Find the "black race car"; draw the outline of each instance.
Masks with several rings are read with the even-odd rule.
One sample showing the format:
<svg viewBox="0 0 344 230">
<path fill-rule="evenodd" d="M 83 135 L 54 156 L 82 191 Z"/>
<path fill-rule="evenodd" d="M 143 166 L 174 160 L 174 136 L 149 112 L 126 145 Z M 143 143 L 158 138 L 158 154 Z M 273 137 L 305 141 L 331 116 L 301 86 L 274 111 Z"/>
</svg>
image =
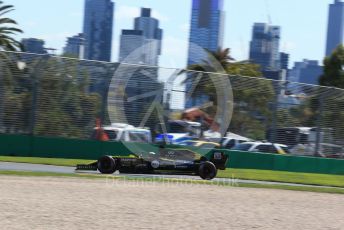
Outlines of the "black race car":
<svg viewBox="0 0 344 230">
<path fill-rule="evenodd" d="M 90 170 L 97 171 L 97 170 L 103 174 L 112 174 L 118 170 L 120 173 L 143 174 L 173 174 L 194 175 L 198 175 L 205 180 L 210 180 L 217 176 L 217 169 L 225 170 L 228 158 L 229 157 L 219 150 L 212 153 L 210 159 L 207 158 L 187 149 L 181 149 L 159 148 L 159 153 L 150 152 L 144 156 L 124 157 L 103 156 L 93 163 L 86 165 L 77 165 L 76 170 Z"/>
</svg>

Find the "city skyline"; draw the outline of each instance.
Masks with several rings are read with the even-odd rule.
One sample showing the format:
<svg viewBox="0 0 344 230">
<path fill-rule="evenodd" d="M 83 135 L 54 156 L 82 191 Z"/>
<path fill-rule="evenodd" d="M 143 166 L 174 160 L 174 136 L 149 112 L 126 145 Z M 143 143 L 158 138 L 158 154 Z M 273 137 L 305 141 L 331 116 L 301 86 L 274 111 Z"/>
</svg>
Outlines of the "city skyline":
<svg viewBox="0 0 344 230">
<path fill-rule="evenodd" d="M 227 17 L 226 21 L 224 47 L 231 48 L 233 57 L 239 60 L 247 59 L 249 52 L 249 44 L 252 26 L 254 22 L 268 22 L 267 14 L 270 14 L 273 24 L 281 26 L 282 30 L 281 50 L 291 54 L 290 58 L 291 62 L 299 61 L 306 58 L 322 61 L 324 56 L 326 31 L 329 5 L 333 0 L 316 1 L 304 1 L 300 2 L 293 0 L 286 3 L 282 1 L 270 1 L 268 8 L 263 0 L 250 3 L 250 7 L 246 7 L 238 1 L 224 0 L 224 7 Z M 163 42 L 163 52 L 160 65 L 170 67 L 185 67 L 187 53 L 188 33 L 188 29 L 191 12 L 191 1 L 178 4 L 162 3 L 155 0 L 134 0 L 129 3 L 122 0 L 116 0 L 116 17 L 114 21 L 116 25 L 113 40 L 112 61 L 117 61 L 119 41 L 119 31 L 126 28 L 130 28 L 132 18 L 138 16 L 140 7 L 148 6 L 153 8 L 153 15 L 161 20 L 161 26 L 166 32 L 166 36 Z M 66 41 L 66 37 L 79 33 L 82 22 L 83 0 L 76 0 L 72 3 L 68 2 L 68 9 L 62 5 L 65 0 L 57 2 L 50 2 L 48 6 L 43 0 L 35 0 L 30 6 L 24 2 L 16 0 L 11 0 L 11 4 L 15 5 L 16 11 L 12 12 L 13 18 L 16 19 L 25 32 L 21 37 L 33 37 L 45 39 L 47 47 L 62 49 Z M 23 9 L 31 8 L 36 4 L 46 5 L 46 12 L 40 12 L 36 15 L 30 15 L 30 21 Z M 70 23 L 63 25 L 64 30 L 61 29 L 63 23 L 56 23 L 60 20 L 65 21 L 58 14 L 64 10 Z M 311 2 L 313 14 L 302 17 Z M 178 17 L 170 10 L 178 8 Z M 39 19 L 43 17 L 50 18 L 43 23 Z M 46 27 L 47 22 L 53 25 L 53 29 Z M 50 7 L 56 9 L 55 14 L 51 14 Z M 293 12 L 293 17 L 289 16 L 288 12 Z M 242 12 L 248 12 L 244 18 Z M 50 12 L 50 17 L 44 16 Z M 179 51 L 173 47 L 180 47 Z"/>
</svg>

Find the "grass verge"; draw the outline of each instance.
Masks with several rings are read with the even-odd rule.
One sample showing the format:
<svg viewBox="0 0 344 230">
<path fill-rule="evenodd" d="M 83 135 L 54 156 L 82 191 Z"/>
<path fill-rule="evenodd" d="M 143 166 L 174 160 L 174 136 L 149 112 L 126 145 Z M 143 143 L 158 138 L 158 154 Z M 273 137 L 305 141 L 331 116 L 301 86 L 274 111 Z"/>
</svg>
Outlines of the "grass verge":
<svg viewBox="0 0 344 230">
<path fill-rule="evenodd" d="M 223 178 L 233 178 L 249 180 L 266 181 L 277 182 L 290 183 L 312 185 L 339 187 L 344 188 L 344 175 L 315 174 L 307 173 L 301 173 L 278 171 L 261 170 L 241 169 L 228 169 L 224 171 L 218 171 L 218 177 Z"/>
<path fill-rule="evenodd" d="M 332 188 L 310 187 L 300 186 L 278 185 L 250 184 L 246 183 L 228 183 L 211 181 L 193 180 L 181 179 L 161 178 L 157 178 L 153 180 L 152 178 L 134 178 L 123 176 L 112 176 L 81 174 L 64 174 L 56 173 L 34 172 L 12 171 L 0 171 L 0 176 L 12 176 L 35 177 L 45 177 L 68 178 L 95 179 L 102 180 L 112 179 L 114 180 L 131 181 L 139 182 L 142 186 L 142 182 L 153 183 L 173 183 L 178 184 L 197 185 L 210 185 L 222 187 L 234 187 L 253 188 L 272 189 L 287 190 L 309 192 L 327 193 L 336 194 L 344 194 L 344 189 L 338 188 Z"/>
<path fill-rule="evenodd" d="M 0 162 L 10 162 L 21 163 L 40 164 L 50 165 L 61 166 L 69 166 L 73 167 L 77 165 L 78 164 L 88 164 L 94 162 L 94 160 L 90 160 L 70 159 L 65 159 L 51 158 L 47 158 L 27 157 L 18 157 L 4 156 L 0 156 Z"/>
<path fill-rule="evenodd" d="M 299 173 L 279 171 L 258 170 L 244 169 L 228 169 L 224 171 L 218 170 L 218 178 L 228 178 L 248 180 L 268 181 L 275 182 L 290 183 L 310 185 L 328 186 L 335 187 L 339 187 L 344 188 L 344 175 L 313 174 L 309 173 Z M 89 160 L 66 159 L 44 158 L 22 157 L 14 157 L 0 156 L 0 161 L 7 162 L 27 163 L 36 164 L 40 164 L 62 166 L 69 166 L 73 167 L 77 164 L 87 164 L 95 161 Z"/>
</svg>

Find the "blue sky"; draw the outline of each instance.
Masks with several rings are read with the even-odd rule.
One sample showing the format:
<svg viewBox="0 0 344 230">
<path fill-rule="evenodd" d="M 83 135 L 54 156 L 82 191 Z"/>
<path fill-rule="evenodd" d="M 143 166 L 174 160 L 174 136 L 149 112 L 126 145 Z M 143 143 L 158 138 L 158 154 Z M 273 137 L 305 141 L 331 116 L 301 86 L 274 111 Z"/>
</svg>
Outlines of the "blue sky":
<svg viewBox="0 0 344 230">
<path fill-rule="evenodd" d="M 254 22 L 267 22 L 270 13 L 272 24 L 282 26 L 281 51 L 285 51 L 291 54 L 291 62 L 299 61 L 305 58 L 322 61 L 324 56 L 328 15 L 328 5 L 335 0 L 251 0 L 247 1 L 237 0 L 224 0 L 226 15 L 224 46 L 231 48 L 233 57 L 239 60 L 247 59 L 252 26 Z M 153 15 L 160 20 L 160 27 L 164 30 L 163 53 L 160 60 L 160 65 L 167 67 L 184 67 L 186 62 L 188 33 L 191 9 L 191 0 L 113 0 L 116 4 L 113 40 L 112 60 L 117 62 L 118 56 L 119 37 L 121 29 L 131 29 L 133 25 L 133 18 L 139 15 L 139 7 L 148 7 L 153 9 Z M 82 31 L 84 0 L 4 0 L 6 4 L 12 4 L 17 9 L 9 15 L 16 20 L 25 33 L 17 38 L 32 37 L 44 39 L 47 46 L 61 50 L 65 43 L 67 36 L 72 36 Z"/>
</svg>

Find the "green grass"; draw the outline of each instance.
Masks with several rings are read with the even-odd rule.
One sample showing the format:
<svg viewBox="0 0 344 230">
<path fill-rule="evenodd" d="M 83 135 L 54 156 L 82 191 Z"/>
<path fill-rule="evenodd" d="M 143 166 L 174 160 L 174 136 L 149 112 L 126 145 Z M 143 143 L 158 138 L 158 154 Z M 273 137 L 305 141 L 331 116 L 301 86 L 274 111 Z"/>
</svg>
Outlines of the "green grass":
<svg viewBox="0 0 344 230">
<path fill-rule="evenodd" d="M 278 185 L 273 185 L 255 184 L 251 184 L 241 183 L 240 182 L 239 187 L 253 188 L 272 189 L 287 190 L 305 192 L 312 192 L 323 193 L 340 194 L 344 194 L 344 189 L 338 188 L 331 188 L 311 187 L 298 186 Z"/>
<path fill-rule="evenodd" d="M 218 171 L 218 177 L 223 178 L 233 178 L 250 180 L 267 181 L 276 182 L 291 183 L 311 185 L 329 186 L 336 187 L 340 187 L 344 188 L 344 175 L 315 174 L 307 173 L 299 173 L 279 171 L 258 170 L 242 169 L 228 169 L 224 171 Z"/>
<path fill-rule="evenodd" d="M 256 170 L 244 169 L 228 169 L 224 171 L 218 170 L 218 177 L 223 178 L 230 178 L 252 180 L 265 181 L 289 183 L 325 186 L 340 187 L 344 188 L 344 175 L 311 174 L 309 173 L 299 173 L 279 171 Z M 13 157 L 0 156 L 0 161 L 25 163 L 40 164 L 63 166 L 72 166 L 73 168 L 77 164 L 86 164 L 94 162 L 87 160 L 66 159 L 44 158 Z"/>
<path fill-rule="evenodd" d="M 307 187 L 299 186 L 277 185 L 252 184 L 244 183 L 237 183 L 233 184 L 229 183 L 220 183 L 212 181 L 193 180 L 181 179 L 161 178 L 157 178 L 159 179 L 154 179 L 154 183 L 178 183 L 208 185 L 223 187 L 234 187 L 253 188 L 272 189 L 287 190 L 309 192 L 327 193 L 340 194 L 344 194 L 344 189 L 336 188 Z M 153 182 L 152 178 L 131 178 L 123 176 L 112 176 L 81 174 L 64 174 L 56 173 L 34 172 L 10 171 L 0 171 L 0 176 L 14 176 L 37 177 L 45 177 L 68 178 L 95 179 L 102 180 L 111 179 L 118 180 L 135 181 L 151 183 Z"/>
<path fill-rule="evenodd" d="M 62 166 L 69 166 L 73 167 L 77 165 L 78 164 L 88 164 L 94 162 L 94 160 L 87 160 L 67 159 L 47 158 L 25 157 L 18 157 L 4 156 L 0 156 L 0 161 L 3 162 L 11 162 L 22 163 L 41 164 L 49 165 Z"/>
<path fill-rule="evenodd" d="M 61 177 L 76 178 L 95 179 L 104 179 L 104 176 L 100 174 L 93 174 L 95 175 L 89 174 L 81 174 L 63 173 L 43 172 L 38 172 L 20 171 L 0 171 L 0 175 L 5 176 L 16 176 L 35 177 Z"/>
</svg>

